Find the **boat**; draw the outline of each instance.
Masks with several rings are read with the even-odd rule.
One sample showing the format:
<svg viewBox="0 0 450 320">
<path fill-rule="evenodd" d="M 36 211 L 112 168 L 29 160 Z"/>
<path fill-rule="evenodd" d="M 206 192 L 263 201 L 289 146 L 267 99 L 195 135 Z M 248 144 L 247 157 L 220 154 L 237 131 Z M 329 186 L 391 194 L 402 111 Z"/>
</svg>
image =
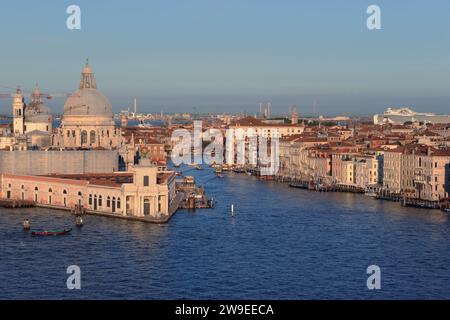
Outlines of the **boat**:
<svg viewBox="0 0 450 320">
<path fill-rule="evenodd" d="M 224 178 L 223 174 L 218 173 L 217 176 L 219 178 Z"/>
<path fill-rule="evenodd" d="M 75 223 L 77 227 L 82 227 L 84 222 L 82 216 L 80 215 L 76 217 L 76 219 Z"/>
<path fill-rule="evenodd" d="M 443 208 L 442 211 L 447 212 L 445 213 L 450 213 L 450 208 Z"/>
<path fill-rule="evenodd" d="M 217 174 L 221 174 L 223 170 L 222 171 L 222 167 L 218 167 L 215 169 L 215 173 Z"/>
<path fill-rule="evenodd" d="M 197 165 L 195 168 L 198 170 L 202 170 L 203 169 L 201 165 Z"/>
<path fill-rule="evenodd" d="M 51 230 L 37 231 L 33 231 L 32 234 L 34 236 L 55 236 L 64 235 L 69 233 L 73 230 L 70 228 L 69 229 Z"/>
</svg>

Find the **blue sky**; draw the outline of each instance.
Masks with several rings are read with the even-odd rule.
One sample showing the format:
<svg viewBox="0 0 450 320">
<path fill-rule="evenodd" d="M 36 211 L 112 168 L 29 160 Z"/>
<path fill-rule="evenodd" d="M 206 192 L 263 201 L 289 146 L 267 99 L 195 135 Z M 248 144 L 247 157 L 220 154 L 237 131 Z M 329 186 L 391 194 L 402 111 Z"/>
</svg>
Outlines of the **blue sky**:
<svg viewBox="0 0 450 320">
<path fill-rule="evenodd" d="M 286 113 L 291 105 L 296 105 L 302 114 L 311 114 L 314 98 L 320 114 L 371 114 L 392 106 L 409 105 L 420 111 L 448 112 L 450 103 L 450 2 L 446 0 L 372 1 L 359 0 L 331 1 L 204 0 L 118 1 L 63 1 L 59 0 L 2 2 L 0 9 L 0 34 L 2 41 L 0 53 L 0 94 L 19 84 L 29 91 L 38 80 L 43 91 L 57 93 L 74 91 L 78 85 L 80 71 L 87 56 L 95 72 L 99 88 L 108 96 L 116 110 L 124 109 L 137 95 L 143 110 L 157 112 L 191 111 L 195 105 L 201 112 L 219 112 L 226 111 L 255 113 L 260 99 L 271 101 L 274 112 Z M 66 7 L 71 4 L 80 5 L 82 12 L 82 30 L 72 32 L 66 28 Z M 366 27 L 366 9 L 371 4 L 380 5 L 382 15 L 382 31 L 369 31 Z M 63 98 L 48 102 L 56 111 L 62 110 Z M 0 99 L 1 114 L 9 110 L 9 101 Z"/>
</svg>

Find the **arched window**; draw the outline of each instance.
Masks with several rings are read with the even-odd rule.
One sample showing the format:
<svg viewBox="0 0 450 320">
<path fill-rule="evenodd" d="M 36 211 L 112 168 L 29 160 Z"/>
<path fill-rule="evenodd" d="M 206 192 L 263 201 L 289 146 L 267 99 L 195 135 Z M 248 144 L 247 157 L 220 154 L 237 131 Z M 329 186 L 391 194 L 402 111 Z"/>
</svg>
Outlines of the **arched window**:
<svg viewBox="0 0 450 320">
<path fill-rule="evenodd" d="M 65 190 L 63 190 L 63 194 L 65 194 L 66 196 L 67 192 L 66 190 Z"/>
<path fill-rule="evenodd" d="M 95 131 L 91 130 L 93 131 L 90 131 L 90 143 L 93 144 L 95 143 L 95 140 L 96 136 Z"/>
<path fill-rule="evenodd" d="M 120 209 L 121 207 L 121 200 L 119 196 L 117 199 L 117 208 Z"/>
<path fill-rule="evenodd" d="M 50 187 L 48 191 L 50 193 L 52 193 L 52 189 Z"/>
<path fill-rule="evenodd" d="M 87 131 L 83 130 L 81 133 L 81 143 L 83 144 L 87 144 Z"/>
<path fill-rule="evenodd" d="M 99 195 L 98 202 L 99 207 L 103 206 L 102 205 L 102 197 L 103 196 Z"/>
<path fill-rule="evenodd" d="M 89 194 L 89 205 L 92 205 L 92 194 Z"/>
<path fill-rule="evenodd" d="M 107 198 L 107 207 L 109 208 L 111 205 L 111 200 L 109 196 Z"/>
</svg>

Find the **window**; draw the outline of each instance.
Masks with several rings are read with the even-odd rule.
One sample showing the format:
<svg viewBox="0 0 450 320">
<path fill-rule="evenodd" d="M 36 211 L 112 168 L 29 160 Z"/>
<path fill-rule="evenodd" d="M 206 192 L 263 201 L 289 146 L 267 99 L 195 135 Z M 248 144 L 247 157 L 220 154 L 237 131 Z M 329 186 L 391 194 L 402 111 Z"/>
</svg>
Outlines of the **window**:
<svg viewBox="0 0 450 320">
<path fill-rule="evenodd" d="M 121 207 L 121 202 L 120 197 L 118 197 L 117 202 L 117 208 L 120 209 Z"/>
<path fill-rule="evenodd" d="M 93 144 L 95 143 L 95 131 L 92 130 L 90 133 L 90 143 Z"/>
<path fill-rule="evenodd" d="M 89 205 L 92 205 L 92 194 L 90 194 L 89 197 Z"/>
<path fill-rule="evenodd" d="M 87 131 L 83 130 L 81 133 L 81 142 L 82 144 L 86 144 L 87 142 Z"/>
<path fill-rule="evenodd" d="M 111 200 L 109 196 L 107 198 L 107 207 L 109 208 L 111 205 Z"/>
<path fill-rule="evenodd" d="M 144 176 L 143 179 L 143 185 L 145 186 L 149 186 L 149 176 Z"/>
<path fill-rule="evenodd" d="M 98 204 L 101 208 L 102 204 L 102 197 L 100 194 L 98 200 Z"/>
<path fill-rule="evenodd" d="M 150 202 L 148 198 L 145 198 L 144 201 L 144 215 L 149 215 L 150 213 Z"/>
</svg>

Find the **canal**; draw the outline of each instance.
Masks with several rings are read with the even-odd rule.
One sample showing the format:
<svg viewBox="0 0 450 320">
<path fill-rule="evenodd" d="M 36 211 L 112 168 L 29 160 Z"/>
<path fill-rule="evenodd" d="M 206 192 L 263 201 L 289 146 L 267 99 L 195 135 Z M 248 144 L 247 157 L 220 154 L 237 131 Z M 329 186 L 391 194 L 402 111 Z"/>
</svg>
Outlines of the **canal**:
<svg viewBox="0 0 450 320">
<path fill-rule="evenodd" d="M 450 298 L 450 223 L 447 214 L 439 211 L 402 207 L 397 203 L 379 201 L 362 195 L 339 193 L 321 193 L 291 188 L 275 182 L 263 182 L 243 174 L 225 173 L 223 179 L 216 178 L 211 169 L 195 170 L 183 167 L 186 174 L 193 175 L 217 201 L 215 208 L 193 211 L 180 210 L 168 224 L 161 226 L 117 219 L 89 216 L 85 220 L 85 226 L 63 237 L 34 238 L 22 230 L 21 223 L 25 218 L 30 218 L 32 229 L 74 227 L 73 218 L 66 212 L 37 208 L 14 210 L 0 208 L 0 299 L 211 299 L 357 299 Z M 81 269 L 81 290 L 67 290 L 66 285 L 68 265 L 78 265 Z M 368 290 L 366 269 L 370 265 L 378 265 L 381 269 L 381 290 Z M 234 217 L 230 213 L 230 204 L 234 205 Z"/>
</svg>

